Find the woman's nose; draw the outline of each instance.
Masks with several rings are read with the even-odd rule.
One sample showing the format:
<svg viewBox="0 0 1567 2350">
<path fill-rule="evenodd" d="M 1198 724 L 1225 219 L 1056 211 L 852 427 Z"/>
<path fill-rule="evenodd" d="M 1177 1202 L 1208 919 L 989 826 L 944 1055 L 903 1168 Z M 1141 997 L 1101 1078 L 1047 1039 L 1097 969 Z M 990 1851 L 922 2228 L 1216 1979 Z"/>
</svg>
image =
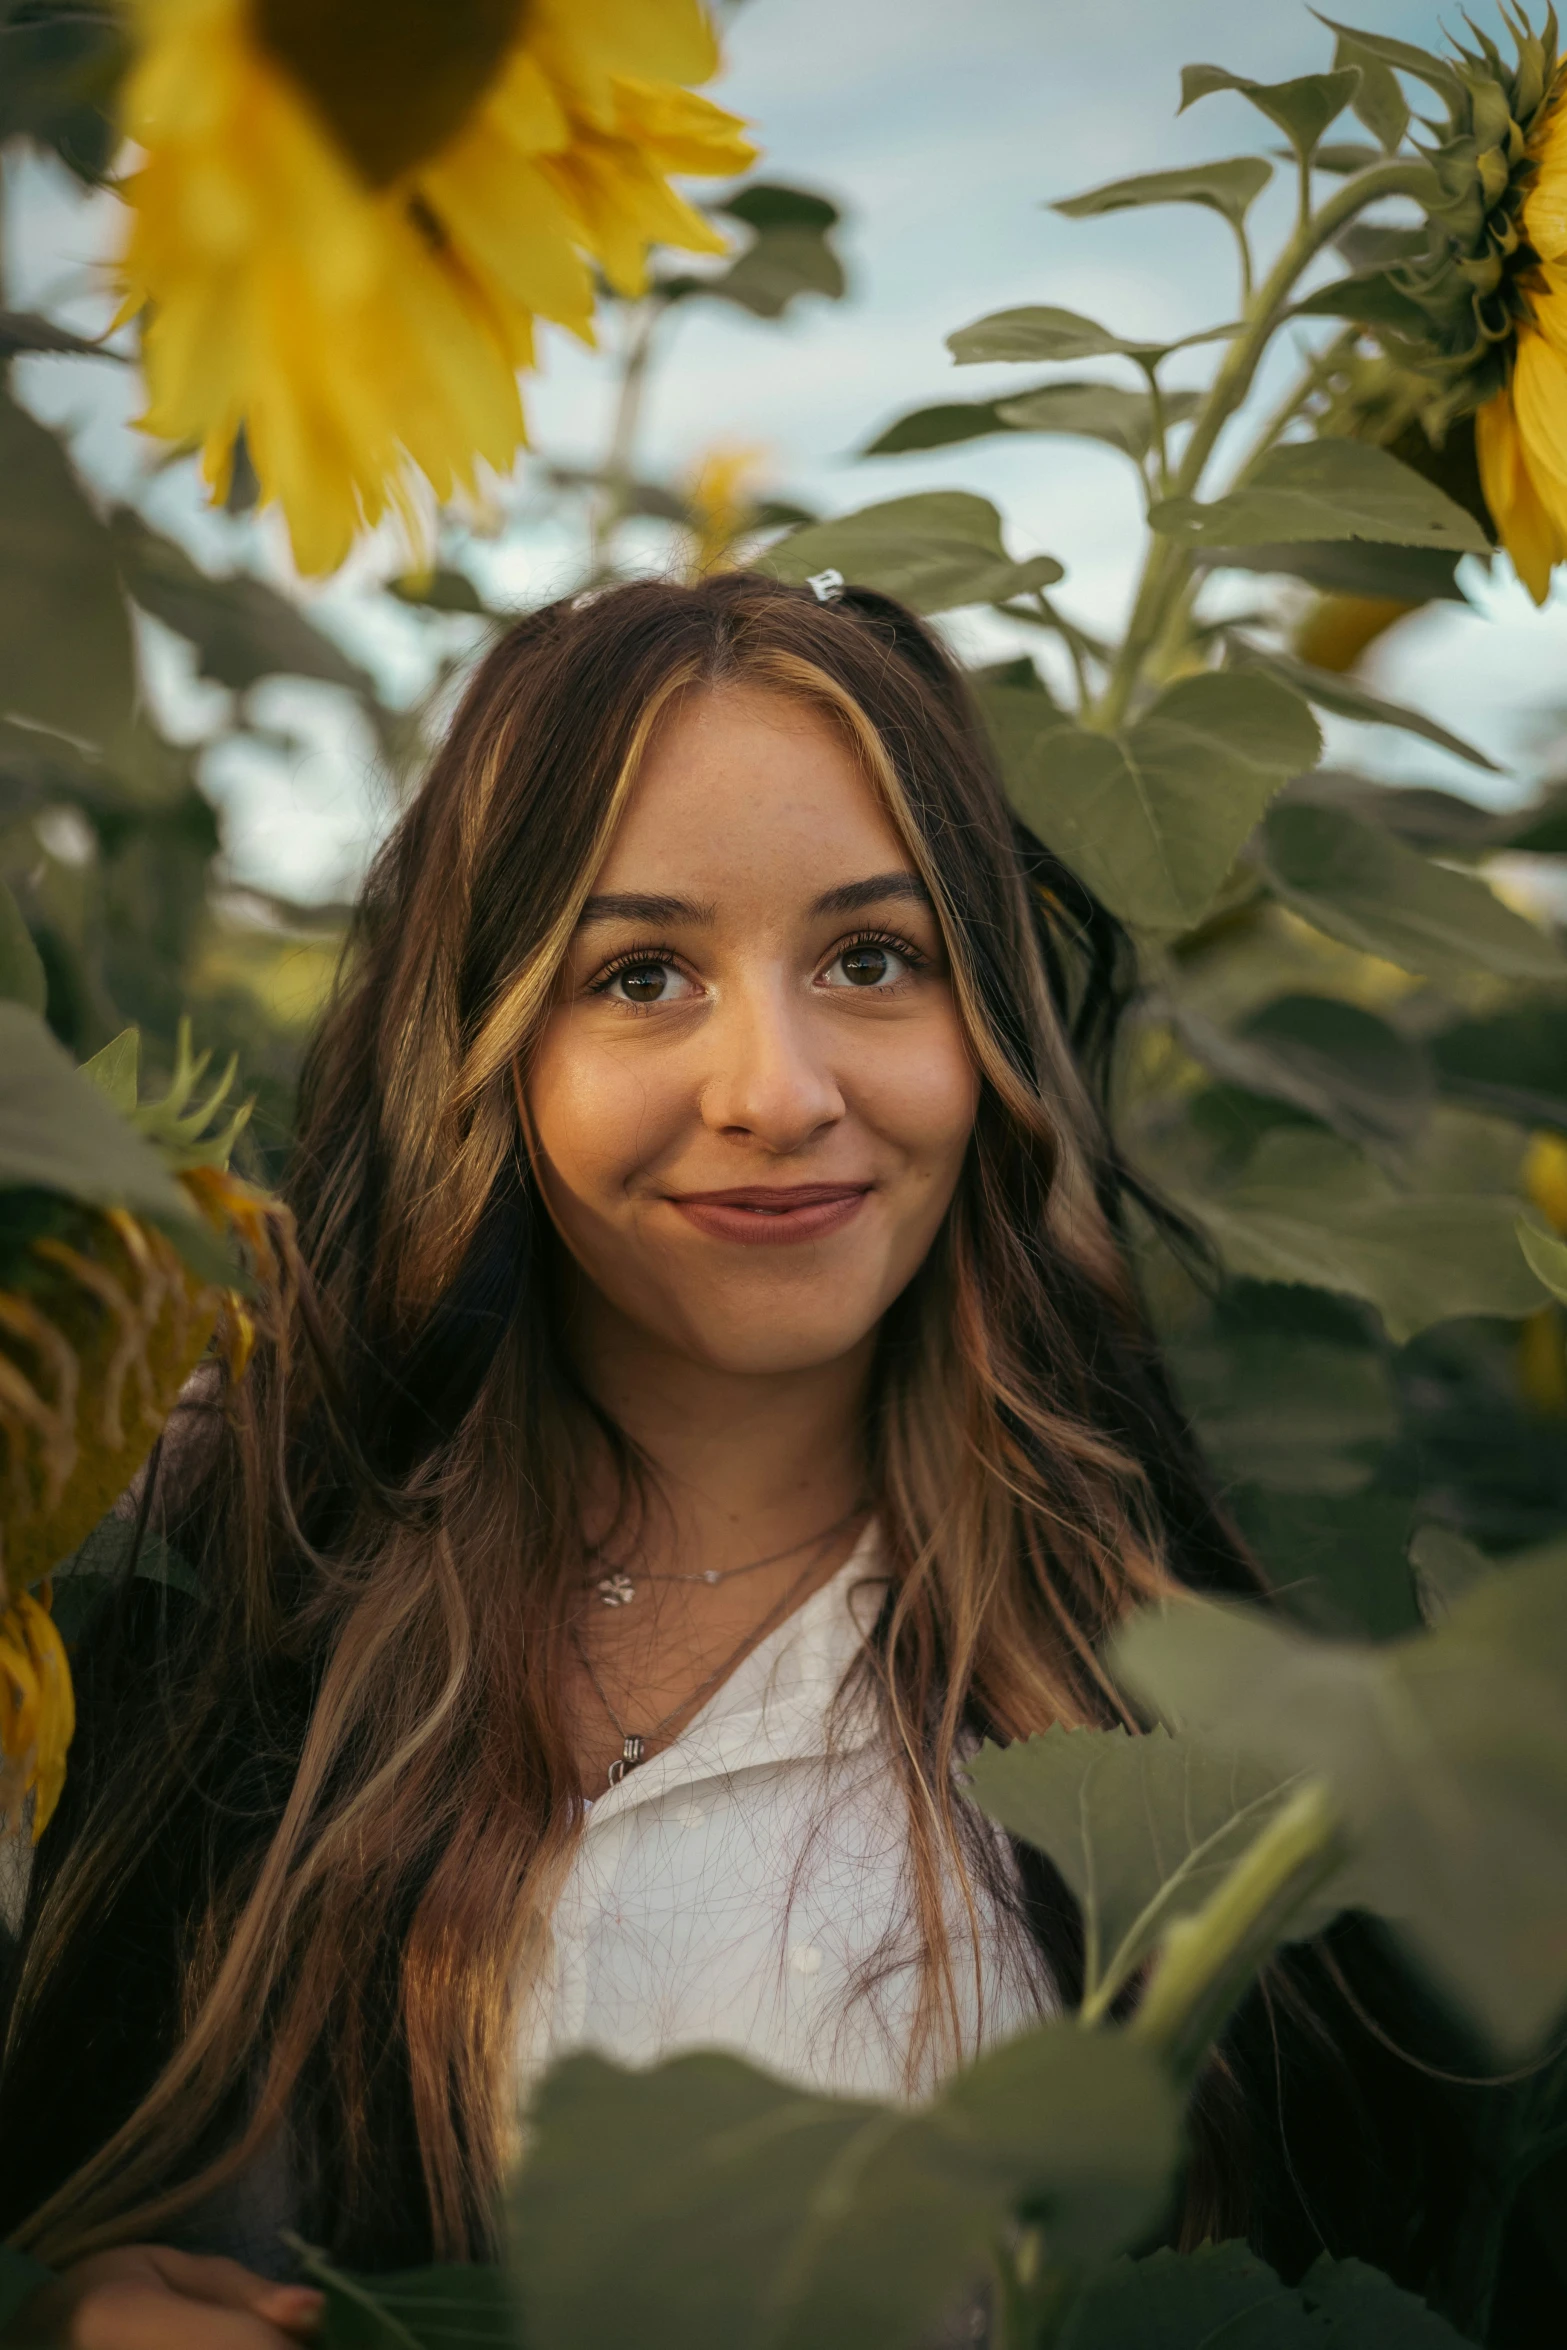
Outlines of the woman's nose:
<svg viewBox="0 0 1567 2350">
<path fill-rule="evenodd" d="M 704 1042 L 711 1056 L 702 1086 L 701 1109 L 704 1122 L 712 1131 L 750 1137 L 778 1154 L 797 1150 L 844 1115 L 845 1103 L 810 1005 L 795 1001 L 785 984 L 761 984 L 732 988 L 704 1028 Z"/>
</svg>

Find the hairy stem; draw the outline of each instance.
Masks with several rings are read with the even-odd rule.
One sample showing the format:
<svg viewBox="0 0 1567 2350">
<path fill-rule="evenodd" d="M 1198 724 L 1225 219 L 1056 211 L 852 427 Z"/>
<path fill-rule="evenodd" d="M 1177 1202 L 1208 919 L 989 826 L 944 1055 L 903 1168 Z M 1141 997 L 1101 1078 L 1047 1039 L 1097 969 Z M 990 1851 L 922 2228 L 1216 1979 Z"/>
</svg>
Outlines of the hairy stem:
<svg viewBox="0 0 1567 2350">
<path fill-rule="evenodd" d="M 1309 1899 L 1343 1862 L 1340 1823 L 1324 1787 L 1314 1780 L 1300 1789 L 1280 1810 L 1200 1912 L 1174 1925 L 1140 2007 L 1129 2028 L 1132 2036 L 1158 2049 L 1179 2077 L 1191 2079 L 1235 2004 Z"/>
<path fill-rule="evenodd" d="M 1349 180 L 1316 212 L 1301 221 L 1246 309 L 1244 328 L 1230 343 L 1193 425 L 1191 436 L 1170 484 L 1171 496 L 1191 496 L 1196 492 L 1223 428 L 1246 400 L 1264 352 L 1285 315 L 1298 280 L 1314 258 L 1359 212 L 1388 196 L 1409 191 L 1423 167 L 1406 159 L 1375 166 Z M 1189 552 L 1155 535 L 1148 549 L 1125 638 L 1104 692 L 1087 722 L 1108 732 L 1123 721 L 1142 678 L 1148 653 L 1163 631 L 1168 604 L 1189 579 L 1193 558 Z"/>
</svg>

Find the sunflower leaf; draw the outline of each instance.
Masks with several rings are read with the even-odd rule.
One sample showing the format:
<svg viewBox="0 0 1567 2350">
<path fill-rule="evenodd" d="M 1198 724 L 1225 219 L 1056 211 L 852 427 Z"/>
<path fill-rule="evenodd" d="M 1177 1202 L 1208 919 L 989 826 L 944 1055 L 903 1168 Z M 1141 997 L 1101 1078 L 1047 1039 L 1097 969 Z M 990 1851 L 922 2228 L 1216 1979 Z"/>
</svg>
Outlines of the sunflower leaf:
<svg viewBox="0 0 1567 2350">
<path fill-rule="evenodd" d="M 1433 863 L 1370 820 L 1341 807 L 1299 800 L 1270 813 L 1262 837 L 1263 866 L 1275 896 L 1317 928 L 1359 950 L 1448 985 L 1482 969 L 1510 979 L 1567 979 L 1567 960 L 1558 944 L 1500 901 L 1481 878 Z"/>
<path fill-rule="evenodd" d="M 514 2187 L 512 2230 L 525 2336 L 533 2350 L 567 2350 L 586 2342 L 634 2342 L 646 2350 L 900 2350 L 985 2272 L 993 2241 L 1024 2209 L 1046 2228 L 1052 2256 L 1070 2263 L 1103 2260 L 1158 2217 L 1178 2145 L 1178 2099 L 1157 2058 L 1121 2034 L 1087 2034 L 1061 2020 L 991 2050 L 923 2105 L 895 2107 L 808 2092 L 723 2053 L 699 2053 L 630 2071 L 589 2053 L 570 2057 L 547 2076 L 529 2115 L 529 2150 Z M 615 2259 L 583 2257 L 602 2229 L 604 2147 L 619 2154 Z"/>
<path fill-rule="evenodd" d="M 1373 1647 L 1327 1642 L 1291 1631 L 1258 1610 L 1199 1602 L 1133 1620 L 1114 1640 L 1112 1666 L 1131 1694 L 1193 1735 L 1282 1774 L 1300 1772 L 1325 1783 L 1354 1852 L 1340 1890 L 1385 1919 L 1432 1975 L 1465 2005 L 1502 2053 L 1523 2055 L 1550 2028 L 1567 2000 L 1567 1549 L 1560 1545 L 1463 1591 L 1439 1628 Z"/>
<path fill-rule="evenodd" d="M 1370 57 L 1395 71 L 1409 73 L 1445 99 L 1458 103 L 1463 97 L 1463 85 L 1458 73 L 1449 62 L 1412 44 L 1393 37 L 1343 25 L 1313 9 L 1319 21 Z"/>
<path fill-rule="evenodd" d="M 13 893 L 0 879 L 0 1001 L 17 1003 L 41 1017 L 47 1001 L 47 984 L 44 966 Z"/>
<path fill-rule="evenodd" d="M 1228 90 L 1242 95 L 1280 128 L 1303 159 L 1309 156 L 1328 127 L 1357 95 L 1361 84 L 1358 67 L 1314 74 L 1275 84 L 1262 84 L 1210 64 L 1187 65 L 1182 71 L 1181 111 L 1207 95 Z"/>
<path fill-rule="evenodd" d="M 1150 527 L 1182 544 L 1199 548 L 1256 545 L 1274 541 L 1359 539 L 1488 554 L 1491 546 L 1478 522 L 1437 487 L 1383 449 L 1343 438 L 1326 438 L 1280 446 L 1268 452 L 1244 487 L 1206 504 L 1183 496 L 1159 502 L 1150 512 Z"/>
<path fill-rule="evenodd" d="M 1352 34 L 1340 32 L 1335 49 L 1334 68 L 1354 68 L 1360 72 L 1360 85 L 1350 103 L 1356 118 L 1373 134 L 1386 154 L 1396 153 L 1409 127 L 1411 111 L 1392 67 L 1374 54 L 1367 44 Z"/>
<path fill-rule="evenodd" d="M 80 1065 L 80 1073 L 98 1088 L 122 1116 L 133 1118 L 139 1099 L 140 1032 L 134 1025 L 123 1030 L 97 1053 Z"/>
<path fill-rule="evenodd" d="M 130 724 L 136 692 L 130 613 L 121 594 L 109 533 L 89 502 L 57 437 L 0 390 L 0 710 L 97 749 L 120 742 Z M 70 626 L 61 627 L 60 614 L 70 613 Z"/>
<path fill-rule="evenodd" d="M 998 510 L 987 500 L 961 492 L 928 492 L 883 503 L 797 530 L 769 550 L 758 565 L 777 578 L 799 584 L 825 572 L 838 572 L 846 582 L 897 596 L 922 613 L 935 613 L 969 604 L 996 602 L 1056 583 L 1063 575 L 1061 565 L 1047 555 L 1016 562 L 1005 552 Z"/>
<path fill-rule="evenodd" d="M 1079 314 L 1053 306 L 1029 306 L 990 314 L 947 337 L 947 346 L 958 364 L 997 362 L 1063 362 L 1118 354 L 1150 366 L 1173 351 L 1216 340 L 1231 339 L 1242 330 L 1237 322 L 1163 342 L 1127 340 Z"/>
<path fill-rule="evenodd" d="M 1085 2001 L 1096 2007 L 1119 1991 L 1162 1941 L 1174 1921 L 1197 1911 L 1290 1792 L 1288 1776 L 1246 1766 L 1162 1728 L 1146 1734 L 1058 1727 L 1003 1747 L 985 1744 L 968 1769 L 980 1807 L 1010 1833 L 1041 1850 L 1053 1861 L 1081 1905 L 1085 1940 Z"/>
<path fill-rule="evenodd" d="M 1515 1320 L 1538 1309 L 1541 1292 L 1515 1245 L 1516 1198 L 1465 1191 L 1398 1191 L 1374 1168 L 1336 1137 L 1288 1126 L 1265 1135 L 1239 1181 L 1221 1192 L 1183 1191 L 1181 1204 L 1209 1231 L 1230 1271 L 1250 1280 L 1314 1288 L 1361 1299 L 1374 1307 L 1397 1343 L 1443 1320 L 1482 1314 Z"/>
<path fill-rule="evenodd" d="M 1268 652 L 1242 639 L 1231 638 L 1231 652 L 1237 665 L 1275 678 L 1321 709 L 1360 723 L 1384 725 L 1412 733 L 1489 772 L 1500 772 L 1481 751 L 1418 711 L 1378 696 L 1349 676 L 1321 669 L 1292 657 Z"/>
<path fill-rule="evenodd" d="M 1098 439 L 1139 461 L 1148 451 L 1154 437 L 1154 412 L 1150 394 L 1107 384 L 1074 382 L 1056 383 L 995 403 L 1002 424 L 1013 430 L 1074 435 Z M 1202 396 L 1190 390 L 1165 392 L 1161 404 L 1166 428 L 1190 419 Z"/>
<path fill-rule="evenodd" d="M 1123 210 L 1174 202 L 1195 203 L 1214 210 L 1238 227 L 1253 201 L 1273 177 L 1272 166 L 1262 157 L 1245 156 L 1141 175 L 1108 183 L 1078 196 L 1053 202 L 1048 208 L 1068 218 L 1088 218 Z"/>
<path fill-rule="evenodd" d="M 1031 696 L 986 697 L 1013 805 L 1044 842 L 1064 858 L 1122 919 L 1154 931 L 1181 932 L 1203 917 L 1245 839 L 1288 778 L 1315 764 L 1321 737 L 1302 699 L 1270 678 L 1207 672 L 1174 684 L 1120 737 L 1095 733 L 1073 725 Z"/>
<path fill-rule="evenodd" d="M 1558 1299 L 1567 1304 L 1567 1243 L 1540 1231 L 1521 1217 L 1516 1227 L 1519 1244 L 1530 1267 L 1540 1281 Z"/>
</svg>

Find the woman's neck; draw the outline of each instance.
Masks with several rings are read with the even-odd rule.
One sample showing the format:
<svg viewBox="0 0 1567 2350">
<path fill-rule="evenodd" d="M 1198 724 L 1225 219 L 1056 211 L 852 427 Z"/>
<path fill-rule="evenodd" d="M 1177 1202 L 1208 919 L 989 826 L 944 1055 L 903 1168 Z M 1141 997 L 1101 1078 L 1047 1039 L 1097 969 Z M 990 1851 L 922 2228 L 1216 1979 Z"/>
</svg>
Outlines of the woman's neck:
<svg viewBox="0 0 1567 2350">
<path fill-rule="evenodd" d="M 584 1285 L 571 1314 L 572 1345 L 580 1372 L 597 1402 L 651 1462 L 670 1513 L 662 1531 L 650 1523 L 646 1538 L 656 1552 L 673 1543 L 687 1572 L 724 1569 L 817 1535 L 849 1514 L 863 1495 L 863 1407 L 874 1347 L 874 1334 L 843 1359 L 797 1371 L 745 1375 L 696 1361 L 637 1327 Z M 670 1563 L 652 1556 L 649 1567 Z"/>
</svg>

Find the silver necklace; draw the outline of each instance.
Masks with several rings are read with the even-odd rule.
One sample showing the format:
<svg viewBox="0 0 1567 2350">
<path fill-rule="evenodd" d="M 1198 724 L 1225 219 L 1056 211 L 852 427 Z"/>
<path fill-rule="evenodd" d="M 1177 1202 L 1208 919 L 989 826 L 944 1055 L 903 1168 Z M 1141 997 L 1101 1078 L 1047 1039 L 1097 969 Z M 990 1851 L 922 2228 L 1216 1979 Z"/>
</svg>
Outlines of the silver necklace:
<svg viewBox="0 0 1567 2350">
<path fill-rule="evenodd" d="M 579 1660 L 604 1712 L 621 1742 L 621 1754 L 607 1766 L 607 1784 L 613 1789 L 645 1759 L 649 1744 L 681 1717 L 700 1705 L 721 1683 L 742 1656 L 762 1640 L 787 1611 L 789 1603 L 826 1545 L 858 1513 L 855 1509 L 814 1539 L 815 1547 L 812 1558 L 762 1622 L 721 1659 L 717 1667 L 648 1730 L 630 1732 L 615 1711 L 575 1626 L 570 1635 Z M 713 1579 L 723 1580 L 774 1560 L 751 1562 L 750 1567 L 725 1571 Z M 805 1546 L 799 1543 L 776 1557 L 784 1559 Z M 690 1581 L 708 1579 L 698 1576 L 659 1578 Z"/>
<path fill-rule="evenodd" d="M 860 1501 L 828 1528 L 778 1552 L 728 1569 L 662 1573 L 643 1571 L 638 1579 L 622 1568 L 595 1580 L 592 1588 L 601 1605 L 614 1609 L 634 1603 L 639 1582 L 720 1585 L 779 1563 L 801 1551 L 829 1541 L 863 1511 L 866 1505 Z"/>
</svg>

